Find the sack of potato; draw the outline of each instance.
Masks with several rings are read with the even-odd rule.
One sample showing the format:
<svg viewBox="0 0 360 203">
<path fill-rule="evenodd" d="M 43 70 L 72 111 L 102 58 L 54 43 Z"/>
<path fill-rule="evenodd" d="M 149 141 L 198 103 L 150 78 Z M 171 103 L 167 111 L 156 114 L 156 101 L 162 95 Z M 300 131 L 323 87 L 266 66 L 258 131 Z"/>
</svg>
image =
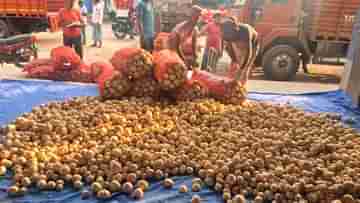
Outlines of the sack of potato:
<svg viewBox="0 0 360 203">
<path fill-rule="evenodd" d="M 154 52 L 156 52 L 166 49 L 170 48 L 169 47 L 168 42 L 169 44 L 169 39 L 170 33 L 160 32 L 162 33 L 157 34 L 157 35 L 154 41 Z"/>
<path fill-rule="evenodd" d="M 138 48 L 124 48 L 119 50 L 118 50 L 113 56 L 110 61 L 115 69 L 121 72 L 130 80 L 134 80 L 146 77 L 153 74 L 153 59 L 152 55 L 148 52 L 142 49 Z"/>
<path fill-rule="evenodd" d="M 94 79 L 92 75 L 91 67 L 88 65 L 84 63 L 81 63 L 78 67 L 70 71 L 70 78 L 66 79 L 67 80 L 75 82 L 89 83 L 93 83 L 94 81 Z"/>
<path fill-rule="evenodd" d="M 191 79 L 201 82 L 209 92 L 209 95 L 220 101 L 225 104 L 242 104 L 246 101 L 247 97 L 247 91 L 245 87 L 239 82 L 233 79 L 227 77 L 219 76 L 213 74 L 205 71 L 194 71 Z"/>
<path fill-rule="evenodd" d="M 187 80 L 183 86 L 176 90 L 175 95 L 175 97 L 176 101 L 194 101 L 199 99 L 203 99 L 209 96 L 209 93 L 206 87 L 199 81 L 192 78 Z"/>
<path fill-rule="evenodd" d="M 77 54 L 74 49 L 73 49 L 69 47 L 58 47 L 51 50 L 51 59 L 53 60 L 55 69 L 61 70 L 65 70 L 74 69 L 78 67 L 81 63 L 81 59 Z"/>
<path fill-rule="evenodd" d="M 52 60 L 50 59 L 37 59 L 35 60 L 34 60 L 30 63 L 25 65 L 23 71 L 25 74 L 26 72 L 26 77 L 40 79 L 45 79 L 52 80 L 54 73 L 54 64 Z"/>
<path fill-rule="evenodd" d="M 113 66 L 110 64 L 103 62 L 96 62 L 91 65 L 91 69 L 93 77 L 94 77 L 96 82 L 97 82 L 100 94 L 100 96 L 104 99 L 120 99 L 128 93 L 128 92 L 131 88 L 131 84 L 127 77 L 125 77 L 123 73 L 119 71 L 114 70 Z"/>
<path fill-rule="evenodd" d="M 129 91 L 129 96 L 140 97 L 146 97 L 159 98 L 161 90 L 159 85 L 158 83 L 153 76 L 149 76 L 138 80 L 132 81 L 131 87 L 131 91 Z"/>
<path fill-rule="evenodd" d="M 183 61 L 178 55 L 175 51 L 167 50 L 163 50 L 154 54 L 154 72 L 156 80 L 159 82 L 161 89 L 166 91 L 173 90 L 174 90 L 180 87 L 185 83 L 187 74 L 187 70 L 186 66 Z"/>
</svg>

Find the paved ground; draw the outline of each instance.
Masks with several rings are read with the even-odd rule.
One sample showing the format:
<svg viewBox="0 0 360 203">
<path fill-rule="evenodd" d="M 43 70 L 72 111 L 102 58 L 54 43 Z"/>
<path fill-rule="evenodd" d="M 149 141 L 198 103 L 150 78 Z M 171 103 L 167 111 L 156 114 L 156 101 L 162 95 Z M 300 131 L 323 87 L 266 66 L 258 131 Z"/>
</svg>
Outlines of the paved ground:
<svg viewBox="0 0 360 203">
<path fill-rule="evenodd" d="M 290 82 L 277 82 L 265 80 L 262 73 L 261 68 L 257 69 L 253 75 L 249 85 L 250 91 L 265 92 L 290 93 L 297 93 L 314 92 L 334 90 L 338 89 L 338 85 L 343 68 L 343 66 L 327 66 L 311 65 L 310 69 L 311 75 L 307 75 L 300 73 L 294 81 Z M 107 60 L 111 57 L 113 52 L 118 49 L 124 47 L 133 47 L 138 45 L 137 41 L 128 39 L 124 40 L 118 40 L 113 37 L 110 25 L 105 25 L 104 30 L 104 46 L 102 49 L 87 47 L 85 49 L 85 61 L 88 63 L 98 60 Z M 40 47 L 40 57 L 49 57 L 50 49 L 60 45 L 62 40 L 61 33 L 41 33 L 36 35 L 38 36 Z M 4 78 L 17 79 L 24 79 L 24 75 L 21 70 L 11 65 L 0 66 L 0 79 Z M 221 66 L 226 66 L 228 60 L 226 57 L 220 62 Z M 88 36 L 89 40 L 88 44 L 90 45 L 91 41 L 91 29 L 88 27 Z"/>
</svg>

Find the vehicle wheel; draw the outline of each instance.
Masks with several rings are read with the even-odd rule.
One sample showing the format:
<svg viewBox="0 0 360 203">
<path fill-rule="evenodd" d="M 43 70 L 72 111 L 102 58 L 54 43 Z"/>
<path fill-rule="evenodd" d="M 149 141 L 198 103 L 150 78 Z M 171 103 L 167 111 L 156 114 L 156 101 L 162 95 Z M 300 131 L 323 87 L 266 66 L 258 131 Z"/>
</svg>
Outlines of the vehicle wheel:
<svg viewBox="0 0 360 203">
<path fill-rule="evenodd" d="M 291 46 L 285 45 L 278 45 L 265 52 L 263 59 L 263 68 L 266 78 L 271 80 L 282 81 L 288 81 L 294 79 L 295 76 L 299 68 L 300 61 L 300 57 L 297 50 Z"/>
<path fill-rule="evenodd" d="M 114 35 L 117 39 L 125 39 L 128 33 L 127 34 L 128 30 L 127 31 L 128 27 L 125 22 L 120 22 L 117 24 L 112 26 L 112 30 Z"/>
<path fill-rule="evenodd" d="M 9 33 L 9 28 L 7 23 L 5 22 L 7 21 L 1 20 L 0 21 L 0 38 L 4 38 L 8 37 Z"/>
<path fill-rule="evenodd" d="M 26 48 L 25 48 L 24 52 L 26 52 L 25 57 L 17 57 L 15 62 L 15 66 L 20 67 L 18 68 L 23 68 L 25 65 L 29 63 L 33 60 L 38 58 L 38 49 Z"/>
</svg>

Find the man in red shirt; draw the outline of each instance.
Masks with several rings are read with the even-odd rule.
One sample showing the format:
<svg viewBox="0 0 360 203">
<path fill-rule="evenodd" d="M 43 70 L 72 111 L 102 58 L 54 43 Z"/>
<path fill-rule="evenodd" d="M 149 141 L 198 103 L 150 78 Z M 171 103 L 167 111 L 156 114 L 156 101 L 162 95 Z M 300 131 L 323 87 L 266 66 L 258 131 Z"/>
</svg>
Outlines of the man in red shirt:
<svg viewBox="0 0 360 203">
<path fill-rule="evenodd" d="M 223 51 L 222 34 L 220 23 L 221 23 L 221 15 L 220 13 L 216 13 L 213 17 L 215 19 L 211 22 L 210 22 L 201 30 L 200 35 L 207 35 L 207 41 L 202 64 L 202 69 L 208 69 L 208 62 L 210 49 L 215 52 L 215 62 L 214 66 L 217 64 L 218 60 L 222 55 Z M 217 67 L 210 67 L 212 68 L 216 68 Z"/>
<path fill-rule="evenodd" d="M 65 8 L 60 10 L 59 13 L 59 18 L 60 24 L 63 29 L 63 42 L 64 46 L 66 46 L 74 48 L 78 55 L 82 58 L 83 58 L 83 50 L 81 32 L 81 27 L 85 25 L 81 17 L 81 14 L 79 9 L 75 8 L 75 4 L 76 0 L 65 0 L 64 5 Z"/>
</svg>

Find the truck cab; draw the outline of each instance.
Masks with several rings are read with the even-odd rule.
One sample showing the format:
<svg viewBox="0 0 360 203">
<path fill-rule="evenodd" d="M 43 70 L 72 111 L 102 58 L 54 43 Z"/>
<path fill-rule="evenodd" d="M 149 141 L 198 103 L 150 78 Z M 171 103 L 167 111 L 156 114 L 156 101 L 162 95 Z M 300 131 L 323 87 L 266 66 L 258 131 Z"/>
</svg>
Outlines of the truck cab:
<svg viewBox="0 0 360 203">
<path fill-rule="evenodd" d="M 257 31 L 261 38 L 261 50 L 256 62 L 256 65 L 263 67 L 266 78 L 274 80 L 293 80 L 301 65 L 306 73 L 307 71 L 307 65 L 310 61 L 319 58 L 319 56 L 329 58 L 336 57 L 338 58 L 346 56 L 347 48 L 351 40 L 351 34 L 353 23 L 350 19 L 355 15 L 360 6 L 360 0 L 351 0 L 345 4 L 341 1 L 305 0 L 241 0 L 241 9 L 237 19 L 242 23 L 246 23 L 252 25 Z"/>
<path fill-rule="evenodd" d="M 309 62 L 310 57 L 303 44 L 301 34 L 302 36 L 302 31 L 301 26 L 303 17 L 302 2 L 301 0 L 248 0 L 243 2 L 241 12 L 239 18 L 238 18 L 241 23 L 246 23 L 252 25 L 259 34 L 261 41 L 261 50 L 255 65 L 264 67 L 263 68 L 266 78 L 276 80 L 291 80 L 299 69 L 301 60 L 305 64 Z"/>
</svg>

